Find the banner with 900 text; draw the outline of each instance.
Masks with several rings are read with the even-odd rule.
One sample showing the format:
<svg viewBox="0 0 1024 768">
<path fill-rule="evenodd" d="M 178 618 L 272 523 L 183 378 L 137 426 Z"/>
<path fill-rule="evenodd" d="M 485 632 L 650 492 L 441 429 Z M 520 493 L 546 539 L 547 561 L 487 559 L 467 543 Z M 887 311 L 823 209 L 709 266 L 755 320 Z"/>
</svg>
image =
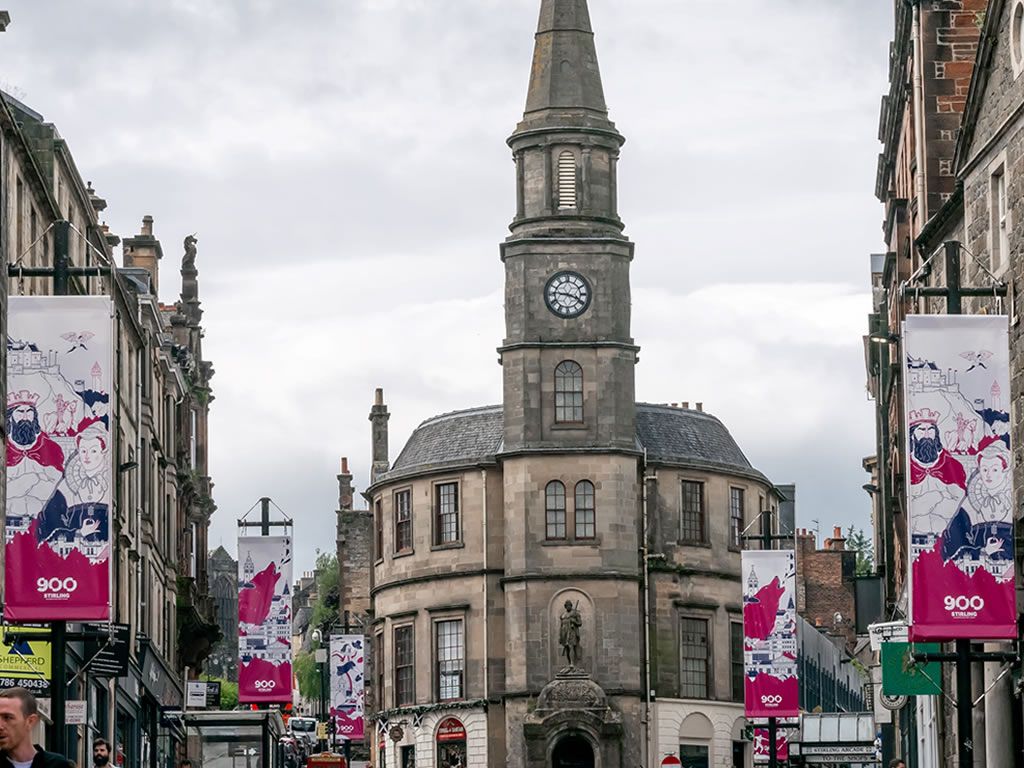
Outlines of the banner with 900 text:
<svg viewBox="0 0 1024 768">
<path fill-rule="evenodd" d="M 797 639 L 795 597 L 795 556 L 793 550 L 743 551 L 741 559 L 744 582 L 743 603 L 744 664 L 745 668 L 744 687 L 745 713 L 747 717 L 792 717 L 799 713 L 799 693 L 797 671 Z"/>
<path fill-rule="evenodd" d="M 1003 316 L 909 315 L 904 324 L 904 364 L 910 580 L 910 640 L 1011 639 L 1017 635 L 1014 566 L 1014 502 L 1010 418 L 1010 388 L 1008 320 Z"/>
<path fill-rule="evenodd" d="M 13 621 L 86 620 L 108 621 L 110 617 L 110 517 L 112 478 L 110 403 L 112 384 L 112 305 L 108 296 L 11 296 L 8 301 L 6 437 L 6 507 L 4 619 Z"/>
<path fill-rule="evenodd" d="M 337 635 L 331 637 L 329 658 L 330 678 L 331 713 L 335 720 L 337 735 L 352 741 L 364 739 L 364 695 L 365 641 L 363 635 Z"/>
<path fill-rule="evenodd" d="M 292 550 L 290 537 L 240 537 L 238 541 L 239 624 L 239 702 L 290 702 L 292 698 L 291 683 L 291 608 Z"/>
</svg>

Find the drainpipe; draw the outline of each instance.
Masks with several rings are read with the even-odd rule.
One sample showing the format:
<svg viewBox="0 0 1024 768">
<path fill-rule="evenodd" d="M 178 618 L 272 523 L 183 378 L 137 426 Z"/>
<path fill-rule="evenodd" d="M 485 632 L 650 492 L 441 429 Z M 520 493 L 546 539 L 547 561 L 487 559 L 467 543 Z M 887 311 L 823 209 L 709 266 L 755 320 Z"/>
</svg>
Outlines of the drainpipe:
<svg viewBox="0 0 1024 768">
<path fill-rule="evenodd" d="M 647 451 L 645 447 L 643 455 L 641 496 L 642 500 L 642 575 L 643 603 L 644 652 L 645 700 L 645 745 L 644 756 L 646 765 L 651 766 L 652 719 L 651 704 L 650 616 L 649 537 L 648 499 L 647 482 L 655 479 L 657 474 L 647 477 Z"/>
<path fill-rule="evenodd" d="M 489 547 L 488 534 L 487 491 L 487 470 L 482 468 L 481 472 L 482 494 L 482 524 L 483 546 L 483 594 L 484 598 L 483 617 L 484 636 L 483 641 L 484 658 L 483 679 L 483 697 L 486 703 L 489 697 L 489 628 L 488 617 L 490 612 L 488 598 L 489 594 L 488 583 L 489 576 L 488 571 L 488 551 Z"/>
<path fill-rule="evenodd" d="M 920 0 L 912 0 L 912 24 L 911 39 L 913 50 L 913 98 L 916 176 L 915 181 L 917 201 L 918 230 L 914 233 L 914 238 L 920 232 L 928 218 L 928 210 L 926 180 L 927 171 L 926 167 L 924 125 L 923 66 L 924 66 Z"/>
</svg>

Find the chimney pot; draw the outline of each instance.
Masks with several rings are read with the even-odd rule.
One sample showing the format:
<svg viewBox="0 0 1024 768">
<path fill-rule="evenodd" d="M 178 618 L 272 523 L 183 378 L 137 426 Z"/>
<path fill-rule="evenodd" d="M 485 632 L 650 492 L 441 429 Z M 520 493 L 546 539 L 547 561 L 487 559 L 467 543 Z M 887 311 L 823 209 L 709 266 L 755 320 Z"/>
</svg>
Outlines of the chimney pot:
<svg viewBox="0 0 1024 768">
<path fill-rule="evenodd" d="M 676 408 L 680 405 L 677 403 L 670 403 L 671 407 Z"/>
<path fill-rule="evenodd" d="M 375 388 L 375 397 L 374 404 L 379 406 L 383 404 L 383 388 Z"/>
<path fill-rule="evenodd" d="M 835 526 L 834 528 L 833 537 L 837 539 L 843 538 L 842 533 L 841 527 Z"/>
<path fill-rule="evenodd" d="M 696 410 L 699 412 L 703 412 L 703 402 L 698 401 L 696 404 Z"/>
<path fill-rule="evenodd" d="M 144 215 L 142 222 L 141 234 L 144 235 L 151 236 L 153 233 L 153 217 L 150 215 Z"/>
<path fill-rule="evenodd" d="M 349 472 L 348 465 L 348 461 L 347 457 L 342 457 L 341 462 L 341 470 L 342 474 L 348 474 Z"/>
</svg>

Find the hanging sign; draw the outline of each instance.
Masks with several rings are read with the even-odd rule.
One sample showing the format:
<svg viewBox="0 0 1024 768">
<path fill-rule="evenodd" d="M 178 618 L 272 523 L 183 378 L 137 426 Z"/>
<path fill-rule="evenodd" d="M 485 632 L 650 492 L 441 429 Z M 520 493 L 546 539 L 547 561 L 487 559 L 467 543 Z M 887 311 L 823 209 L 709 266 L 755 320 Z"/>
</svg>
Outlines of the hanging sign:
<svg viewBox="0 0 1024 768">
<path fill-rule="evenodd" d="M 291 602 L 292 554 L 290 537 L 240 537 L 238 541 L 239 589 L 239 701 L 243 703 L 258 702 L 288 702 L 292 700 L 291 679 Z"/>
<path fill-rule="evenodd" d="M 454 741 L 462 741 L 466 740 L 466 731 L 462 722 L 456 718 L 452 717 L 448 717 L 441 721 L 438 727 L 436 738 L 437 742 Z"/>
<path fill-rule="evenodd" d="M 765 550 L 761 551 L 744 551 L 741 556 L 742 573 L 746 579 L 743 596 L 744 655 L 745 673 L 744 699 L 747 718 L 796 716 L 799 711 L 799 693 L 797 673 L 797 639 L 795 597 L 795 556 L 793 550 Z"/>
<path fill-rule="evenodd" d="M 0 689 L 19 687 L 28 689 L 38 698 L 48 698 L 50 694 L 51 666 L 51 645 L 49 640 L 50 628 L 15 626 L 10 626 L 6 628 L 8 632 L 17 632 L 20 636 L 17 641 L 10 644 L 4 643 L 0 640 Z M 42 636 L 38 640 L 31 638 L 35 633 Z"/>
<path fill-rule="evenodd" d="M 904 364 L 907 464 L 908 519 L 910 548 L 910 640 L 1009 639 L 1016 638 L 1016 602 L 1014 584 L 1014 523 L 1013 464 L 1011 450 L 1008 320 L 1003 316 L 910 315 L 904 323 Z"/>
<path fill-rule="evenodd" d="M 363 635 L 332 635 L 329 648 L 331 713 L 335 720 L 335 734 L 350 740 L 363 740 L 365 731 L 364 720 L 364 695 L 365 641 Z"/>
<path fill-rule="evenodd" d="M 113 631 L 108 624 L 87 624 L 86 629 L 89 634 L 85 647 L 87 657 L 90 661 L 89 672 L 96 677 L 124 677 L 128 675 L 129 661 L 130 629 L 129 624 L 113 624 Z"/>
<path fill-rule="evenodd" d="M 109 410 L 111 386 L 112 309 L 109 297 L 83 296 L 12 297 L 8 298 L 6 440 L 6 506 L 4 619 L 11 621 L 110 620 L 110 513 L 112 480 Z"/>
</svg>

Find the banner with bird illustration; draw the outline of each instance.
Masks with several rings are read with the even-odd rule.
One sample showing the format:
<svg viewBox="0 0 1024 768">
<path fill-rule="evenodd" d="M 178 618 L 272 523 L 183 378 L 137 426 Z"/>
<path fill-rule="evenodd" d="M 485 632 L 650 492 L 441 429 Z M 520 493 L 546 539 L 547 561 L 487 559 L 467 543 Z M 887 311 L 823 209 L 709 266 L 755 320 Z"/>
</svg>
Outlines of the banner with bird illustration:
<svg viewBox="0 0 1024 768">
<path fill-rule="evenodd" d="M 912 315 L 905 320 L 903 338 L 905 405 L 907 516 L 909 548 L 910 640 L 1009 639 L 1016 637 L 1016 604 L 1014 582 L 1014 544 L 1013 465 L 1011 449 L 1008 321 L 1006 316 Z"/>
<path fill-rule="evenodd" d="M 110 621 L 110 577 L 112 461 L 110 406 L 112 383 L 112 306 L 109 296 L 13 296 L 8 299 L 6 439 L 6 506 L 4 619 L 14 621 L 90 620 Z"/>
</svg>

